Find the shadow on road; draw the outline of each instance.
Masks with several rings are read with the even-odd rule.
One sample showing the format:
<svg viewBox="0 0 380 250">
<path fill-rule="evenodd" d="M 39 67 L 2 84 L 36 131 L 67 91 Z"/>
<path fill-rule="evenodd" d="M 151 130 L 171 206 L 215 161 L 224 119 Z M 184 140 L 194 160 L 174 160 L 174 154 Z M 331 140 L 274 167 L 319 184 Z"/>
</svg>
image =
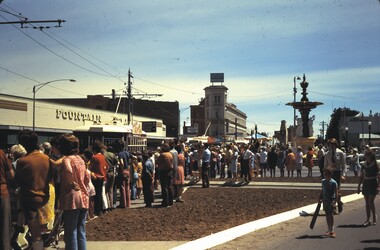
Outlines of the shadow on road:
<svg viewBox="0 0 380 250">
<path fill-rule="evenodd" d="M 380 243 L 380 239 L 376 239 L 372 240 L 363 240 L 359 242 L 363 243 Z M 378 249 L 380 248 L 375 248 Z"/>
<path fill-rule="evenodd" d="M 295 238 L 298 239 L 324 239 L 327 237 L 323 235 L 303 235 Z"/>
</svg>

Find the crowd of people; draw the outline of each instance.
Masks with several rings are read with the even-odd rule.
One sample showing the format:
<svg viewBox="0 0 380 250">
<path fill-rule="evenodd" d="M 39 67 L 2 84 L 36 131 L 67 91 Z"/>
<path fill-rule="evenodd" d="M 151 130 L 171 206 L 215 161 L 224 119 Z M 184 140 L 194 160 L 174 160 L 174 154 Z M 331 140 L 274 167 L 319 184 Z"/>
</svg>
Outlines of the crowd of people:
<svg viewBox="0 0 380 250">
<path fill-rule="evenodd" d="M 327 146 L 309 147 L 304 153 L 301 147 L 278 145 L 269 146 L 258 143 L 237 145 L 232 143 L 224 146 L 201 143 L 189 145 L 177 140 L 166 141 L 154 151 L 128 152 L 123 141 L 117 141 L 107 147 L 97 140 L 91 147 L 79 152 L 79 139 L 72 134 L 57 135 L 48 142 L 39 143 L 37 134 L 30 130 L 24 130 L 19 133 L 18 140 L 19 144 L 12 146 L 8 152 L 0 151 L 1 181 L 1 214 L 3 219 L 1 223 L 1 249 L 11 249 L 10 242 L 12 229 L 22 231 L 24 224 L 28 225 L 31 235 L 33 249 L 43 249 L 43 243 L 41 239 L 41 228 L 51 226 L 57 210 L 63 211 L 65 249 L 86 249 L 85 222 L 116 208 L 129 208 L 132 200 L 144 198 L 145 207 L 152 207 L 154 202 L 154 190 L 161 189 L 162 198 L 160 207 L 170 207 L 176 202 L 184 202 L 182 196 L 185 177 L 202 181 L 202 188 L 210 187 L 210 178 L 218 178 L 227 179 L 231 184 L 240 183 L 247 184 L 255 178 L 274 178 L 279 169 L 279 177 L 300 178 L 303 166 L 307 168 L 309 177 L 313 177 L 314 161 L 319 166 L 321 177 L 327 179 L 329 183 L 336 182 L 336 192 L 321 195 L 326 211 L 331 212 L 331 207 L 337 203 L 338 212 L 343 211 L 343 204 L 340 200 L 340 182 L 347 174 L 346 156 L 344 150 L 339 149 L 337 140 L 329 139 Z M 358 187 L 365 197 L 367 219 L 364 225 L 376 224 L 376 214 L 374 201 L 377 191 L 379 168 L 372 152 L 366 148 L 365 155 L 366 162 L 362 169 L 357 156 L 357 149 L 352 149 L 353 153 L 349 166 L 356 176 L 360 176 Z M 329 230 L 327 234 L 335 238 L 332 216 L 327 216 Z"/>
</svg>

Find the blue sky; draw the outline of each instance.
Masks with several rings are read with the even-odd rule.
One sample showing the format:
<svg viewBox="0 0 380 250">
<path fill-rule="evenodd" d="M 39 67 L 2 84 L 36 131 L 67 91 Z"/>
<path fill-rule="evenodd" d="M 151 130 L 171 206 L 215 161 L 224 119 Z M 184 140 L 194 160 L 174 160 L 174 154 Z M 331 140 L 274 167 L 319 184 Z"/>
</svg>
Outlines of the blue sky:
<svg viewBox="0 0 380 250">
<path fill-rule="evenodd" d="M 225 84 L 228 88 L 228 101 L 233 103 L 248 116 L 247 125 L 250 130 L 257 122 L 259 131 L 272 132 L 279 129 L 281 120 L 286 120 L 289 126 L 293 123 L 293 110 L 286 103 L 293 101 L 293 77 L 305 74 L 309 83 L 308 96 L 311 101 L 319 101 L 325 103 L 310 113 L 316 116 L 314 129 L 316 134 L 320 128 L 319 123 L 323 121 L 328 122 L 334 108 L 348 107 L 368 114 L 370 110 L 380 113 L 380 100 L 378 96 L 380 88 L 380 2 L 376 0 L 347 1 L 329 0 L 308 1 L 304 0 L 229 1 L 217 0 L 202 1 L 198 0 L 184 1 L 100 1 L 96 0 L 66 1 L 50 0 L 42 1 L 20 0 L 4 0 L 0 5 L 0 22 L 18 20 L 18 18 L 5 12 L 19 13 L 30 20 L 66 19 L 61 28 L 37 29 L 28 28 L 20 29 L 20 25 L 0 25 L 0 93 L 32 97 L 32 89 L 35 84 L 63 78 L 72 78 L 78 81 L 74 84 L 59 82 L 50 84 L 38 91 L 37 97 L 84 97 L 89 94 L 111 94 L 111 89 L 122 90 L 129 67 L 133 75 L 133 93 L 164 94 L 154 99 L 159 101 L 176 100 L 180 103 L 182 125 L 189 115 L 189 105 L 197 104 L 204 95 L 204 88 L 209 85 L 210 72 L 224 72 Z M 301 90 L 298 85 L 298 101 Z"/>
</svg>

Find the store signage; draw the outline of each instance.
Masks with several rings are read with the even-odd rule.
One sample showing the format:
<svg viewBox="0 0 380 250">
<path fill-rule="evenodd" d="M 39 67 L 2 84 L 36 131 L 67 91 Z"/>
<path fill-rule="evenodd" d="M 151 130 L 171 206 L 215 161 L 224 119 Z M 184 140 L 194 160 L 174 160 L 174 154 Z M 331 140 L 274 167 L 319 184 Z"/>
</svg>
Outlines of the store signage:
<svg viewBox="0 0 380 250">
<path fill-rule="evenodd" d="M 70 120 L 79 121 L 91 121 L 99 123 L 101 123 L 101 117 L 102 116 L 93 114 L 78 112 L 69 110 L 67 111 L 60 109 L 56 109 L 56 119 Z"/>
</svg>

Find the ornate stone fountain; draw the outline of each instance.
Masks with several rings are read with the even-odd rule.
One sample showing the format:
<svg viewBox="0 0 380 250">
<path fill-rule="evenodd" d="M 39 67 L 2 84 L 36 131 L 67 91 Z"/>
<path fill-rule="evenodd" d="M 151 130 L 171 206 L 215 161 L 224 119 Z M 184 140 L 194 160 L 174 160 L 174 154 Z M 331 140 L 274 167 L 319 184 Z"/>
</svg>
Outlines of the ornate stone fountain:
<svg viewBox="0 0 380 250">
<path fill-rule="evenodd" d="M 320 102 L 311 102 L 307 97 L 307 88 L 309 84 L 306 80 L 305 73 L 303 76 L 303 80 L 300 84 L 302 88 L 302 99 L 298 102 L 290 102 L 285 105 L 291 106 L 299 111 L 301 115 L 301 118 L 297 118 L 297 125 L 295 129 L 294 147 L 301 146 L 304 152 L 306 151 L 308 146 L 312 146 L 316 139 L 313 135 L 313 122 L 316 116 L 309 117 L 310 111 L 318 106 L 324 104 Z"/>
</svg>

